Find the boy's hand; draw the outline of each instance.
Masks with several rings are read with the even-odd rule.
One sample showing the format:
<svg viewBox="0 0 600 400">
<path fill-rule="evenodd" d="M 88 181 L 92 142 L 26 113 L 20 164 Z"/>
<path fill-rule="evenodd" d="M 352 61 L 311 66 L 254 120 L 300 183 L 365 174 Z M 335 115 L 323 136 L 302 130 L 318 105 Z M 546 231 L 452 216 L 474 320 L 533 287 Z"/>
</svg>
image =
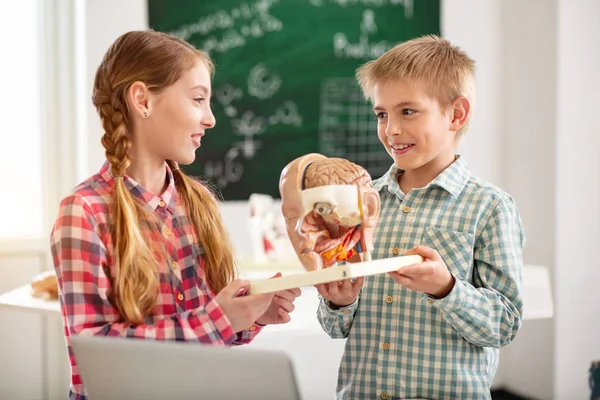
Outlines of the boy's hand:
<svg viewBox="0 0 600 400">
<path fill-rule="evenodd" d="M 315 286 L 320 294 L 329 301 L 332 308 L 341 308 L 352 304 L 356 299 L 364 283 L 364 278 L 360 277 L 353 282 L 349 279 L 328 283 L 316 285 Z"/>
<path fill-rule="evenodd" d="M 450 292 L 454 286 L 455 280 L 437 251 L 426 246 L 419 245 L 406 252 L 406 255 L 421 255 L 425 260 L 421 263 L 415 264 L 403 267 L 397 272 L 393 272 L 389 273 L 393 280 L 409 289 L 425 293 L 440 299 L 446 297 Z"/>
</svg>

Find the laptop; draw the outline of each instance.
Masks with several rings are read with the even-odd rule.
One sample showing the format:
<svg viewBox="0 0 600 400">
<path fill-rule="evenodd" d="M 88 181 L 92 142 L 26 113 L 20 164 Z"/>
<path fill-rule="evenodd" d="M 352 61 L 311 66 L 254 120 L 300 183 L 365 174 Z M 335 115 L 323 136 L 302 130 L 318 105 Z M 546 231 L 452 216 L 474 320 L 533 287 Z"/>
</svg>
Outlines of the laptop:
<svg viewBox="0 0 600 400">
<path fill-rule="evenodd" d="M 72 336 L 71 341 L 73 350 L 84 385 L 91 400 L 184 399 L 212 400 L 221 399 L 269 400 L 273 399 L 300 400 L 300 396 L 295 373 L 291 360 L 286 353 L 240 347 L 228 348 L 192 343 L 94 336 Z"/>
</svg>

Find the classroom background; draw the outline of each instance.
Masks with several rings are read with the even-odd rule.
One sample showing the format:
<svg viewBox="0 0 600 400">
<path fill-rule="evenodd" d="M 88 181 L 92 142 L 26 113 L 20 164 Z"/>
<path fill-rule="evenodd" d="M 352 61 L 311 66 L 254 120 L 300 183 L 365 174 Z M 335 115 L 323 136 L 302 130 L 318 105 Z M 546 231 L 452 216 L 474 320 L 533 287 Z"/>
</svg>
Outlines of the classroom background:
<svg viewBox="0 0 600 400">
<path fill-rule="evenodd" d="M 99 140 L 103 131 L 91 102 L 92 78 L 105 50 L 121 34 L 130 30 L 152 28 L 176 33 L 211 52 L 218 64 L 213 90 L 217 127 L 207 133 L 191 171 L 206 176 L 220 188 L 224 198 L 222 212 L 240 260 L 241 273 L 253 279 L 268 276 L 275 269 L 292 270 L 297 267 L 291 258 L 256 253 L 257 236 L 248 212 L 251 194 L 278 219 L 277 179 L 286 159 L 313 151 L 350 158 L 367 167 L 374 177 L 387 167 L 373 138 L 374 121 L 351 81 L 354 67 L 411 35 L 438 33 L 465 49 L 477 62 L 477 103 L 469 130 L 459 147 L 473 173 L 508 191 L 517 201 L 526 232 L 524 296 L 526 318 L 517 339 L 501 351 L 500 367 L 492 385 L 497 396 L 511 394 L 517 398 L 570 400 L 590 398 L 590 366 L 600 358 L 600 264 L 596 250 L 600 240 L 600 168 L 598 122 L 600 83 L 600 0 L 245 0 L 205 2 L 145 0 L 23 0 L 0 3 L 0 80 L 0 170 L 4 171 L 0 194 L 0 400 L 45 400 L 66 398 L 69 377 L 60 317 L 54 304 L 31 298 L 27 289 L 34 276 L 52 269 L 48 238 L 61 198 L 82 180 L 99 170 L 105 157 Z M 332 343 L 316 326 L 314 292 L 306 290 L 290 324 L 264 333 L 254 346 L 289 351 L 298 369 L 304 393 L 317 400 L 331 397 L 343 342 Z M 224 35 L 231 17 L 249 21 L 243 28 Z M 315 349 L 310 357 L 302 348 Z M 349 135 L 340 143 L 339 132 Z"/>
</svg>

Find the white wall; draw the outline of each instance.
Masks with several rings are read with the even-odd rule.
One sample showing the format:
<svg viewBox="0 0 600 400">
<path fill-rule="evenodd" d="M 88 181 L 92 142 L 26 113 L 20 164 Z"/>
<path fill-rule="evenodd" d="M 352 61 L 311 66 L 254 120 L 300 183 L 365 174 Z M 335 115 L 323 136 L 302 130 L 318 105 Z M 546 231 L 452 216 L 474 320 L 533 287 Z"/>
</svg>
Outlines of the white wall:
<svg viewBox="0 0 600 400">
<path fill-rule="evenodd" d="M 502 80 L 498 79 L 502 72 L 502 54 L 501 50 L 502 36 L 502 27 L 500 23 L 501 1 L 451 0 L 453 1 L 442 1 L 441 31 L 443 36 L 464 49 L 476 62 L 476 101 L 475 110 L 468 132 L 461 142 L 459 149 L 466 159 L 472 172 L 480 177 L 498 185 L 503 183 L 502 165 L 503 161 L 502 115 L 496 111 L 502 107 Z"/>
<path fill-rule="evenodd" d="M 545 399 L 565 400 L 589 397 L 587 377 L 591 361 L 600 359 L 600 322 L 598 286 L 600 279 L 599 263 L 593 261 L 594 247 L 599 241 L 600 213 L 597 206 L 600 195 L 600 164 L 596 153 L 600 143 L 594 118 L 598 105 L 597 94 L 600 89 L 600 49 L 596 42 L 600 34 L 600 3 L 593 0 L 530 0 L 526 2 L 510 0 L 503 3 L 503 51 L 503 136 L 505 140 L 504 180 L 506 189 L 515 197 L 520 208 L 528 239 L 524 261 L 544 264 L 553 270 L 555 299 L 555 320 L 526 322 L 516 341 L 503 352 L 502 376 L 506 387 L 524 395 Z"/>
<path fill-rule="evenodd" d="M 600 240 L 600 159 L 598 152 L 600 145 L 598 122 L 600 83 L 600 3 L 596 0 L 558 0 L 558 48 L 557 61 L 558 83 L 556 109 L 557 122 L 556 161 L 556 229 L 555 243 L 556 265 L 555 271 L 557 300 L 555 326 L 555 339 L 554 393 L 557 400 L 589 397 L 586 379 L 591 360 L 600 360 L 600 262 L 596 256 Z"/>
<path fill-rule="evenodd" d="M 88 103 L 85 127 L 87 127 L 86 137 L 87 147 L 87 170 L 83 172 L 86 177 L 98 171 L 105 160 L 104 152 L 100 142 L 103 131 L 96 111 L 92 104 L 91 100 L 94 78 L 97 68 L 101 61 L 104 54 L 111 44 L 122 34 L 128 31 L 148 28 L 147 15 L 147 0 L 129 0 L 125 1 L 113 0 L 94 1 L 85 1 L 84 6 L 85 23 L 83 27 L 85 34 L 84 64 L 85 88 L 84 98 Z"/>
<path fill-rule="evenodd" d="M 503 2 L 501 12 L 502 38 L 502 106 L 497 111 L 502 123 L 504 189 L 513 195 L 519 206 L 527 238 L 524 258 L 526 263 L 537 263 L 547 266 L 553 271 L 555 263 L 553 248 L 555 229 L 555 202 L 553 194 L 556 186 L 555 172 L 556 124 L 555 116 L 556 102 L 556 41 L 557 35 L 556 0 L 509 0 Z M 553 368 L 553 320 L 541 320 L 525 322 L 514 343 L 503 349 L 501 364 L 505 387 L 525 396 L 542 399 L 553 399 L 552 390 Z"/>
</svg>

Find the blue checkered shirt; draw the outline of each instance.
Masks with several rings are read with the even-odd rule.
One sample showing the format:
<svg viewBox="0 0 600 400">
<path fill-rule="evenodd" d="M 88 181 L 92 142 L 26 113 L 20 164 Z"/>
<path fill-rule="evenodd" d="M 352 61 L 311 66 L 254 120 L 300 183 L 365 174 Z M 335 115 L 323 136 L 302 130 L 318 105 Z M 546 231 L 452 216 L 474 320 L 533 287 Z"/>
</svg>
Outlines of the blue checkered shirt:
<svg viewBox="0 0 600 400">
<path fill-rule="evenodd" d="M 419 243 L 437 250 L 456 280 L 455 286 L 447 297 L 439 299 L 410 290 L 395 282 L 386 274 L 366 278 L 358 300 L 348 307 L 333 311 L 322 298 L 317 314 L 322 327 L 333 338 L 348 338 L 338 375 L 336 399 L 490 399 L 490 386 L 498 364 L 498 349 L 512 341 L 521 326 L 522 306 L 521 282 L 522 276 L 522 253 L 525 237 L 517 207 L 513 199 L 503 191 L 471 175 L 464 159 L 460 157 L 424 188 L 413 189 L 406 195 L 400 189 L 396 179 L 402 171 L 393 165 L 383 177 L 373 182 L 381 197 L 381 214 L 375 234 L 374 259 L 400 256 Z"/>
</svg>

